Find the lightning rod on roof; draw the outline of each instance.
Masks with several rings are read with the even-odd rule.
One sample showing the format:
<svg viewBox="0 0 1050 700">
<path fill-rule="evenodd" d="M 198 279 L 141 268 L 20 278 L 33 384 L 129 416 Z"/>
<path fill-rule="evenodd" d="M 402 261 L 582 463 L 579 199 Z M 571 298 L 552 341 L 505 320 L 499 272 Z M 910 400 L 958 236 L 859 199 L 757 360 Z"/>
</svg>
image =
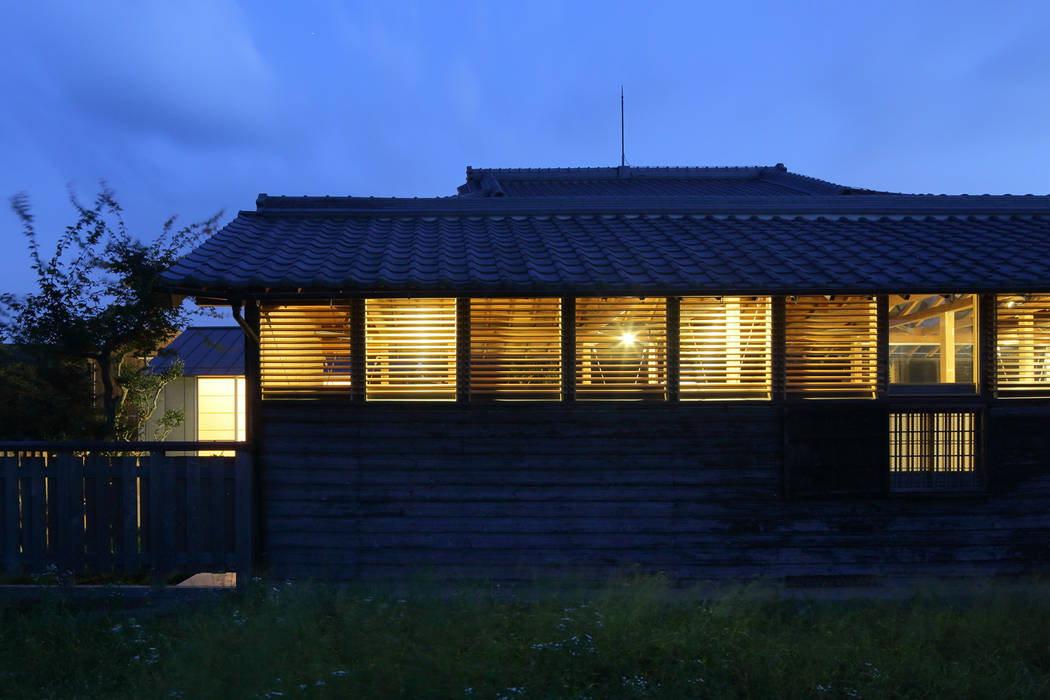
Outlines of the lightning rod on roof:
<svg viewBox="0 0 1050 700">
<path fill-rule="evenodd" d="M 621 84 L 621 167 L 625 166 L 625 158 L 624 135 L 624 96 L 623 87 Z"/>
</svg>

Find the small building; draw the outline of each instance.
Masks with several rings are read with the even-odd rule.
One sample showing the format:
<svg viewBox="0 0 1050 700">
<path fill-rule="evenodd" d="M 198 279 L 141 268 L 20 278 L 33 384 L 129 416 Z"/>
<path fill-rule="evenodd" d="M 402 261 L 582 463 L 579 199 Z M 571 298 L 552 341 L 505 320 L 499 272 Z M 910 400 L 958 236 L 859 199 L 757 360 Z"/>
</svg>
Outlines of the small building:
<svg viewBox="0 0 1050 700">
<path fill-rule="evenodd" d="M 244 440 L 246 436 L 246 410 L 244 369 L 244 335 L 239 327 L 193 326 L 184 330 L 166 346 L 167 351 L 150 360 L 149 367 L 159 373 L 180 359 L 183 364 L 182 375 L 165 386 L 159 397 L 156 409 L 143 430 L 143 440 L 155 440 L 159 417 L 171 408 L 183 411 L 184 420 L 163 438 L 170 441 Z"/>
<path fill-rule="evenodd" d="M 1042 196 L 942 196 L 893 194 L 846 187 L 789 172 L 781 166 L 722 168 L 467 169 L 467 180 L 451 198 L 259 197 L 255 205 L 165 273 L 173 292 L 232 307 L 245 331 L 247 430 L 257 464 L 261 563 L 276 575 L 368 578 L 418 575 L 511 578 L 601 572 L 627 566 L 693 579 L 860 580 L 877 576 L 994 575 L 1046 572 L 1050 548 L 1050 198 Z"/>
</svg>

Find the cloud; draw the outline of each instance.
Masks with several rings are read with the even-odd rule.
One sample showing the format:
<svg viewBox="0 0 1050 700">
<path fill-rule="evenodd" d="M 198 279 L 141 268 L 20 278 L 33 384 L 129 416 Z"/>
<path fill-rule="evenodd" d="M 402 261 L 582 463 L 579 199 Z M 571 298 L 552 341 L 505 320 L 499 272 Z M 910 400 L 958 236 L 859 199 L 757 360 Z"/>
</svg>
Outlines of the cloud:
<svg viewBox="0 0 1050 700">
<path fill-rule="evenodd" d="M 36 63 L 60 90 L 70 110 L 91 120 L 96 127 L 131 135 L 147 132 L 187 146 L 202 148 L 251 140 L 266 132 L 274 115 L 274 76 L 253 41 L 240 10 L 230 2 L 199 2 L 171 3 L 73 3 L 63 6 L 44 4 L 25 11 L 26 47 L 36 54 Z"/>
</svg>

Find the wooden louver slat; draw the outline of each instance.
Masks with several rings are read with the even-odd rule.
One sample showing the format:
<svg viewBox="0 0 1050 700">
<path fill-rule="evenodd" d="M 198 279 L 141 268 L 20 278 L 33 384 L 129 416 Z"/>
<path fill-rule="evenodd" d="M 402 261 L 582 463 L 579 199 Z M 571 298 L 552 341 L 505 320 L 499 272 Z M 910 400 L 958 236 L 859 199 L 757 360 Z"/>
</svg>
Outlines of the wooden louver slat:
<svg viewBox="0 0 1050 700">
<path fill-rule="evenodd" d="M 366 365 L 366 400 L 456 400 L 456 298 L 366 299 L 365 315 Z"/>
<path fill-rule="evenodd" d="M 996 384 L 1000 395 L 1050 395 L 1050 295 L 997 295 L 996 300 Z"/>
<path fill-rule="evenodd" d="M 260 380 L 263 399 L 309 399 L 349 395 L 350 389 L 349 304 L 332 304 L 323 306 L 291 305 L 263 306 L 260 317 Z"/>
<path fill-rule="evenodd" d="M 680 303 L 680 395 L 682 399 L 727 398 L 769 399 L 772 383 L 772 354 L 771 297 L 684 297 Z"/>
<path fill-rule="evenodd" d="M 865 296 L 802 296 L 787 300 L 785 306 L 785 384 L 787 393 L 812 398 L 874 398 L 877 387 L 877 305 L 874 298 Z"/>
<path fill-rule="evenodd" d="M 664 399 L 666 390 L 666 299 L 610 298 L 581 298 L 576 300 L 576 399 Z"/>
<path fill-rule="evenodd" d="M 470 399 L 559 400 L 561 385 L 561 333 L 560 300 L 556 298 L 479 299 L 470 299 Z"/>
</svg>

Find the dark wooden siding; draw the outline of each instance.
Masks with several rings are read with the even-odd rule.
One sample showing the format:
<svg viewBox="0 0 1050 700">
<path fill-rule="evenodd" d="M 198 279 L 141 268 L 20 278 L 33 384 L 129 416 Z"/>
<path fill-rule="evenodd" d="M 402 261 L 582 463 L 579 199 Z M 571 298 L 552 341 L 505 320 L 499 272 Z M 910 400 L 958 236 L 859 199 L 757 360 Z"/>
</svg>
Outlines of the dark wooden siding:
<svg viewBox="0 0 1050 700">
<path fill-rule="evenodd" d="M 901 576 L 1017 573 L 1040 569 L 1050 561 L 1050 484 L 1045 453 L 1029 440 L 1000 454 L 1005 476 L 990 493 L 955 497 L 894 497 L 872 492 L 874 480 L 862 449 L 849 452 L 842 468 L 864 467 L 861 490 L 832 498 L 813 496 L 814 480 L 835 472 L 833 453 L 825 449 L 818 469 L 804 473 L 807 486 L 786 499 L 781 492 L 782 454 L 827 438 L 831 418 L 803 418 L 796 407 L 770 403 L 413 405 L 266 403 L 262 407 L 261 470 L 264 563 L 273 575 L 335 578 L 478 577 L 500 579 L 602 574 L 627 567 L 668 572 L 680 579 Z M 1006 439 L 1017 419 L 991 411 L 989 439 Z M 873 450 L 886 429 L 885 407 L 876 409 L 864 438 Z M 1050 411 L 1028 405 L 1025 421 L 1039 423 Z"/>
</svg>

